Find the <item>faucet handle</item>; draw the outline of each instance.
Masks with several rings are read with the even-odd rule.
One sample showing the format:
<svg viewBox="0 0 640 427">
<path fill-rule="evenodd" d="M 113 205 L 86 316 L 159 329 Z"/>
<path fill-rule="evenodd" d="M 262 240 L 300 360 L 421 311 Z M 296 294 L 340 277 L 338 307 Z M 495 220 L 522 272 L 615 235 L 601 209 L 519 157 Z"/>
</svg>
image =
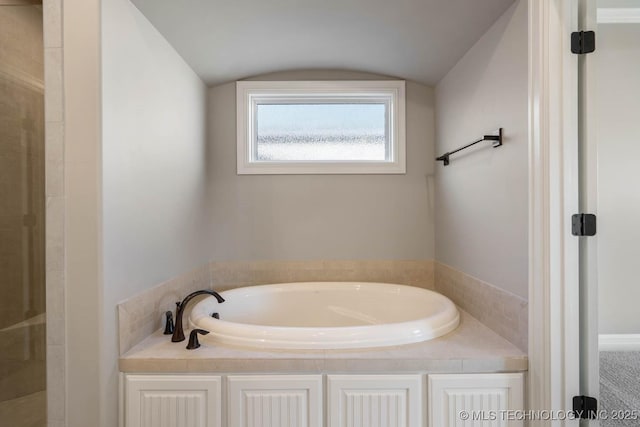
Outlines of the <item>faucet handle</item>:
<svg viewBox="0 0 640 427">
<path fill-rule="evenodd" d="M 188 345 L 187 344 L 186 349 L 191 350 L 196 349 L 200 347 L 200 344 L 198 340 L 198 334 L 206 335 L 209 334 L 209 331 L 201 329 L 193 329 L 190 333 Z"/>
<path fill-rule="evenodd" d="M 164 335 L 169 335 L 173 334 L 174 330 L 174 326 L 173 315 L 171 311 L 166 311 L 165 314 L 166 319 L 165 326 Z"/>
</svg>

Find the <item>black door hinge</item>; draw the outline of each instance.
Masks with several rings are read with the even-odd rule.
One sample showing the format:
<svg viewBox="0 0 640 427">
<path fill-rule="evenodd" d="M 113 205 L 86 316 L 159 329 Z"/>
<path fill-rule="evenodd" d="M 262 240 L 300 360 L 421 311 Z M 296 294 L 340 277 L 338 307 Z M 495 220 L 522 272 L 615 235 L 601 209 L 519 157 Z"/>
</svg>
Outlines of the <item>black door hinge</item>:
<svg viewBox="0 0 640 427">
<path fill-rule="evenodd" d="M 589 396 L 573 396 L 573 410 L 574 416 L 578 419 L 595 419 L 597 416 L 597 399 Z"/>
<path fill-rule="evenodd" d="M 595 31 L 578 31 L 571 34 L 571 52 L 575 54 L 584 54 L 591 53 L 595 51 Z"/>
<path fill-rule="evenodd" d="M 596 233 L 596 216 L 592 214 L 573 214 L 572 217 L 572 234 L 575 236 L 594 236 Z"/>
</svg>

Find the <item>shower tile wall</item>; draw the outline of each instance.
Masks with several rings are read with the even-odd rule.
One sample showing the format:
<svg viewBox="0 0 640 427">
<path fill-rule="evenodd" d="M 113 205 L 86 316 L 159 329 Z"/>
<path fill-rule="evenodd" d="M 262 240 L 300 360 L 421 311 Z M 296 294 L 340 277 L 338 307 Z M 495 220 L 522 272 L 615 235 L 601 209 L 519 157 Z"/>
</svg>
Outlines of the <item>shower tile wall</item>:
<svg viewBox="0 0 640 427">
<path fill-rule="evenodd" d="M 0 251 L 0 276 L 4 283 L 0 290 L 0 299 L 2 306 L 0 313 L 0 329 L 44 312 L 43 247 L 39 243 L 43 241 L 44 221 L 44 183 L 43 150 L 44 146 L 43 75 L 43 52 L 41 20 L 43 12 L 33 7 L 3 7 L 0 11 L 0 29 L 17 42 L 0 44 Z M 27 296 L 21 289 L 26 282 L 30 288 Z"/>
<path fill-rule="evenodd" d="M 0 131 L 0 420 L 7 421 L 12 414 L 18 414 L 22 407 L 25 417 L 9 424 L 18 427 L 24 425 L 44 425 L 45 413 L 45 262 L 44 243 L 45 233 L 44 164 L 44 92 L 42 7 L 31 6 L 0 6 Z"/>
</svg>

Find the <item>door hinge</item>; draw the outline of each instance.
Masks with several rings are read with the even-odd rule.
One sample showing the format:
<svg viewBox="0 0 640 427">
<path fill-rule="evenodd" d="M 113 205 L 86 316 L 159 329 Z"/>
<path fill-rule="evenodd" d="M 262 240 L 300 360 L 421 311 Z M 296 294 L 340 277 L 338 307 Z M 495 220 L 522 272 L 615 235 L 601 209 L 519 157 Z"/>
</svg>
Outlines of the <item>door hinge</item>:
<svg viewBox="0 0 640 427">
<path fill-rule="evenodd" d="M 595 419 L 597 416 L 597 399 L 589 396 L 573 396 L 573 410 L 574 416 L 578 419 Z"/>
<path fill-rule="evenodd" d="M 584 54 L 591 53 L 595 51 L 595 31 L 578 31 L 571 33 L 571 52 L 575 54 Z"/>
<path fill-rule="evenodd" d="M 572 217 L 572 234 L 575 236 L 594 236 L 596 233 L 596 216 L 593 214 L 573 214 Z"/>
</svg>

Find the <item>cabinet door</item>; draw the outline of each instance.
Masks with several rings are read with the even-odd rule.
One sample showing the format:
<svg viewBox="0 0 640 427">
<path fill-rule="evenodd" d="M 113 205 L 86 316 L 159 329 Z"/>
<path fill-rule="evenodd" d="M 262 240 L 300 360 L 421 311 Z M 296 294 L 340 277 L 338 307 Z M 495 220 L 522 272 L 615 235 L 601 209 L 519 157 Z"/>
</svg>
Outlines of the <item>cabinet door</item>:
<svg viewBox="0 0 640 427">
<path fill-rule="evenodd" d="M 323 427 L 322 375 L 243 375 L 241 376 L 227 376 L 228 392 L 227 396 L 228 408 L 227 414 L 229 426 L 238 427 Z"/>
<path fill-rule="evenodd" d="M 423 405 L 422 391 L 423 375 L 329 375 L 327 379 L 328 383 L 328 409 L 329 427 L 421 427 L 423 423 L 422 409 Z"/>
<path fill-rule="evenodd" d="M 511 374 L 441 374 L 428 376 L 428 384 L 429 406 L 428 410 L 430 427 L 446 427 L 463 425 L 469 427 L 475 426 L 490 427 L 514 427 L 523 425 L 522 421 L 517 420 L 518 415 L 515 411 L 524 409 L 523 394 L 523 374 L 519 373 Z"/>
<path fill-rule="evenodd" d="M 125 427 L 221 427 L 221 379 L 217 376 L 177 375 L 133 375 L 127 374 L 125 378 Z"/>
</svg>

